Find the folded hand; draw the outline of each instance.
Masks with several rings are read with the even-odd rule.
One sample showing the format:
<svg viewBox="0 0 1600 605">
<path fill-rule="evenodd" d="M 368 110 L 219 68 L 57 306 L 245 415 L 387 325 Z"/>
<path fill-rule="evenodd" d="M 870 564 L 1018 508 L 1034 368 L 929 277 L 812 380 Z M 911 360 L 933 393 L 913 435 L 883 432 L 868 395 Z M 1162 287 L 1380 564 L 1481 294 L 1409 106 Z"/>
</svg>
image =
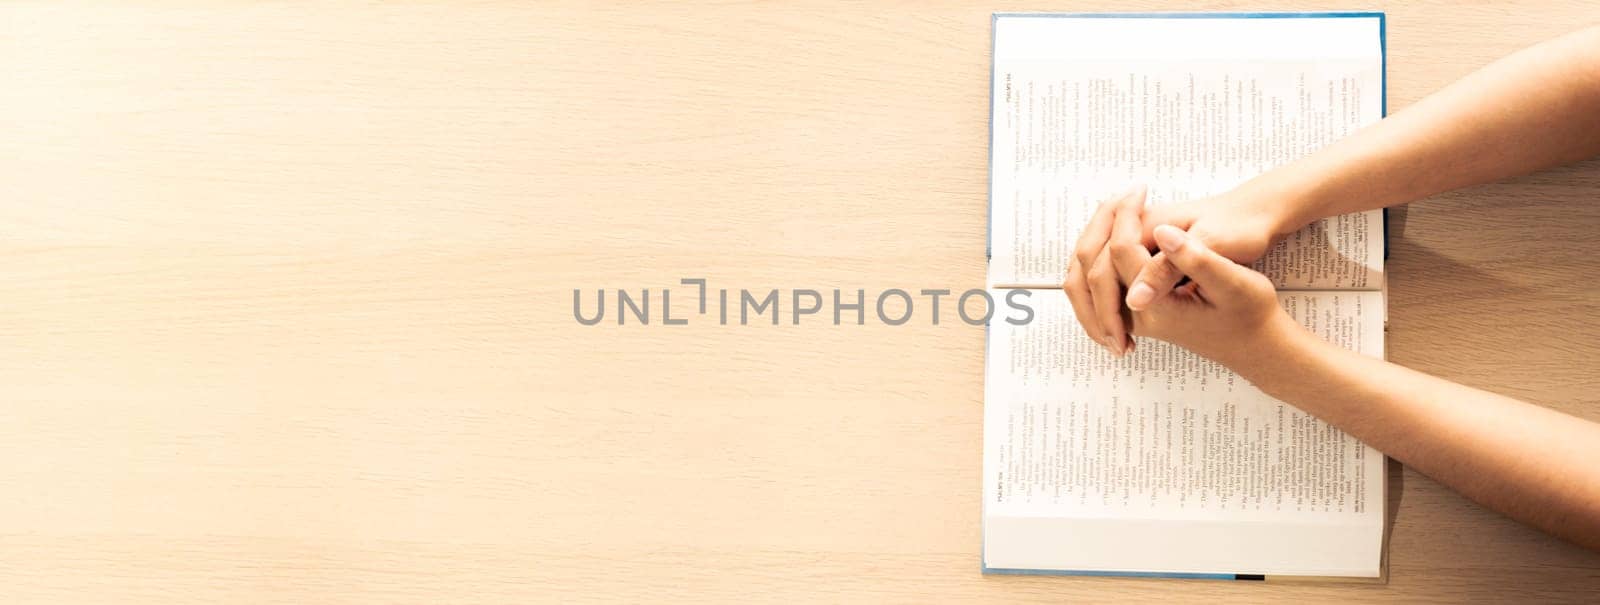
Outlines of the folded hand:
<svg viewBox="0 0 1600 605">
<path fill-rule="evenodd" d="M 1103 203 L 1078 238 L 1068 269 L 1064 287 L 1079 321 L 1089 336 L 1120 356 L 1135 346 L 1128 332 L 1128 311 L 1144 308 L 1173 290 L 1185 276 L 1163 253 L 1155 253 L 1154 228 L 1163 224 L 1177 227 L 1222 256 L 1238 263 L 1250 263 L 1261 257 L 1273 242 L 1285 232 L 1281 201 L 1264 199 L 1236 191 L 1191 202 L 1146 207 L 1145 188 L 1139 186 L 1117 198 Z"/>
</svg>

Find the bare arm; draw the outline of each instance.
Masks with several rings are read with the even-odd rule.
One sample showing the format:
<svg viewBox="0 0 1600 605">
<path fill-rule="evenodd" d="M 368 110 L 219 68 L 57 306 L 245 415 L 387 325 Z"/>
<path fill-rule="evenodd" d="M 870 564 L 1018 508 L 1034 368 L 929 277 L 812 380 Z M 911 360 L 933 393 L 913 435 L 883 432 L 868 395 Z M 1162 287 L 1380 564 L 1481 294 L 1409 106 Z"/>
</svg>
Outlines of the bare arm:
<svg viewBox="0 0 1600 605">
<path fill-rule="evenodd" d="M 1140 309 L 1171 290 L 1183 275 L 1162 257 L 1138 263 L 1152 245 L 1151 230 L 1164 223 L 1187 229 L 1222 255 L 1244 264 L 1262 257 L 1274 239 L 1324 217 L 1404 203 L 1443 191 L 1522 174 L 1600 154 L 1600 27 L 1590 27 L 1521 51 L 1489 65 L 1388 118 L 1301 159 L 1269 171 L 1227 193 L 1194 202 L 1150 207 L 1140 216 L 1141 229 L 1113 231 L 1112 220 L 1096 221 L 1079 238 L 1065 286 L 1085 331 L 1118 354 L 1132 344 L 1114 301 L 1123 300 L 1130 309 Z"/>
<path fill-rule="evenodd" d="M 1293 231 L 1320 218 L 1404 203 L 1456 188 L 1501 179 L 1600 155 L 1600 27 L 1591 27 L 1514 53 L 1469 75 L 1392 116 L 1304 158 L 1267 173 L 1244 186 L 1275 193 L 1289 211 L 1284 217 L 1284 230 Z"/>
<path fill-rule="evenodd" d="M 1460 385 L 1338 348 L 1297 329 L 1270 340 L 1247 360 L 1229 364 L 1264 391 L 1321 418 L 1489 508 L 1591 548 L 1600 548 L 1600 425 L 1514 399 Z M 1391 117 L 1304 159 L 1259 177 L 1253 186 L 1294 195 L 1282 228 L 1289 232 L 1326 216 L 1403 203 L 1455 188 L 1518 175 L 1600 154 L 1600 27 L 1592 27 L 1513 54 L 1474 73 Z"/>
<path fill-rule="evenodd" d="M 1529 403 L 1457 384 L 1331 345 L 1302 330 L 1292 330 L 1243 362 L 1231 366 L 1267 393 L 1323 419 L 1390 456 L 1487 507 L 1591 549 L 1600 549 L 1600 425 Z"/>
<path fill-rule="evenodd" d="M 1456 384 L 1329 344 L 1300 326 L 1281 309 L 1268 279 L 1209 250 L 1202 241 L 1170 225 L 1155 232 L 1161 248 L 1193 282 L 1132 315 L 1135 332 L 1175 342 L 1234 370 L 1268 394 L 1320 418 L 1487 507 L 1592 549 L 1600 549 L 1600 425 L 1521 401 Z"/>
</svg>

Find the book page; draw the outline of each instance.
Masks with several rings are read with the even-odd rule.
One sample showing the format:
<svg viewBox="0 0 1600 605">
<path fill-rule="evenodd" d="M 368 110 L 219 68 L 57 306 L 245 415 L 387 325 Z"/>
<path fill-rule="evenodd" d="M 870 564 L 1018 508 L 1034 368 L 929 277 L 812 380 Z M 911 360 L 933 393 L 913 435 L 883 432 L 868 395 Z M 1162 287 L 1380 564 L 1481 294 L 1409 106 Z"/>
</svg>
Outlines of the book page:
<svg viewBox="0 0 1600 605">
<path fill-rule="evenodd" d="M 985 394 L 984 481 L 987 565 L 999 567 L 1008 560 L 1029 569 L 1061 564 L 1068 569 L 1152 570 L 1163 559 L 1117 546 L 1141 530 L 1158 532 L 1172 571 L 1197 571 L 1203 567 L 1182 562 L 1216 561 L 1211 544 L 1180 539 L 1187 532 L 1215 532 L 1218 523 L 1234 527 L 1228 539 L 1272 543 L 1249 545 L 1262 558 L 1232 560 L 1233 567 L 1214 570 L 1244 573 L 1273 564 L 1272 573 L 1353 573 L 1349 565 L 1372 567 L 1378 562 L 1384 506 L 1384 456 L 1348 435 L 1287 404 L 1271 398 L 1229 370 L 1175 346 L 1144 337 L 1129 356 L 1117 360 L 1083 334 L 1062 291 L 1033 291 L 1029 300 L 1037 315 L 1029 325 L 992 324 L 989 332 Z M 1383 356 L 1382 294 L 1368 291 L 1280 292 L 1282 306 L 1313 332 L 1334 343 L 1372 356 Z M 1343 568 L 1304 548 L 1328 540 L 1347 545 Z M 1070 543 L 1055 543 L 1037 536 L 1051 528 L 1071 534 Z M 1105 533 L 1106 545 L 1086 542 L 1096 532 Z M 1083 521 L 1112 522 L 1101 526 L 1084 526 Z"/>
<path fill-rule="evenodd" d="M 1073 243 L 1099 203 L 1136 183 L 1148 185 L 1150 204 L 1180 203 L 1226 191 L 1260 173 L 1303 156 L 1381 118 L 1383 109 L 1382 53 L 1375 19 L 1100 19 L 1001 17 L 995 23 L 990 210 L 990 286 L 1060 284 Z M 1382 212 L 1375 210 L 1321 220 L 1277 244 L 1256 266 L 1283 289 L 1379 289 L 1383 270 Z"/>
<path fill-rule="evenodd" d="M 1142 337 L 1135 351 L 1119 360 L 1083 334 L 1062 291 L 1033 291 L 1028 300 L 1037 314 L 1028 326 L 999 323 L 991 326 L 986 386 L 994 439 L 991 511 L 1076 516 L 1146 514 L 1169 518 L 1221 518 L 1239 516 L 1256 519 L 1370 514 L 1382 505 L 1373 501 L 1368 464 L 1383 458 L 1359 442 L 1299 410 L 1267 396 L 1228 369 L 1166 342 Z M 1382 355 L 1381 296 L 1375 292 L 1280 292 L 1283 307 L 1315 333 L 1340 346 L 1374 356 Z"/>
</svg>

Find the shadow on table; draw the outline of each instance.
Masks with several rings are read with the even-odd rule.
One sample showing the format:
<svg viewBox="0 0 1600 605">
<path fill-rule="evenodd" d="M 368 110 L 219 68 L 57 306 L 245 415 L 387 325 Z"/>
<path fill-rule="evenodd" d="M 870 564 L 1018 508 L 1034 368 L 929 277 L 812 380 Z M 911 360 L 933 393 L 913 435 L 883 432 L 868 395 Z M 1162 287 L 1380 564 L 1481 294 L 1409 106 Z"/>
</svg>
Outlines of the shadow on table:
<svg viewBox="0 0 1600 605">
<path fill-rule="evenodd" d="M 1387 580 L 1388 574 L 1391 539 L 1398 516 L 1404 485 L 1404 466 L 1395 459 L 1385 457 L 1386 485 L 1386 495 L 1385 524 L 1382 542 L 1383 546 L 1382 573 Z"/>
</svg>

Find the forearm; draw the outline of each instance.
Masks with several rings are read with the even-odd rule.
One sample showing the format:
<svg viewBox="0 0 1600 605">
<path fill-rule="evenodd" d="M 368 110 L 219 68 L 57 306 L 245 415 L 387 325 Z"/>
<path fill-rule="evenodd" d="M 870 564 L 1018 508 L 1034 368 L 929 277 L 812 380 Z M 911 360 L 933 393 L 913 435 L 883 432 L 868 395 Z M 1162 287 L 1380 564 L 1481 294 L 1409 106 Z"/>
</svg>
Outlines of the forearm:
<svg viewBox="0 0 1600 605">
<path fill-rule="evenodd" d="M 1301 330 L 1278 340 L 1279 344 L 1256 349 L 1252 359 L 1234 361 L 1240 373 L 1267 393 L 1320 418 L 1487 507 L 1590 548 L 1600 549 L 1600 425 L 1524 402 L 1460 385 L 1333 346 Z"/>
<path fill-rule="evenodd" d="M 1282 221 L 1286 233 L 1323 217 L 1410 202 L 1443 191 L 1514 176 L 1600 154 L 1600 27 L 1592 27 L 1518 52 L 1477 71 L 1388 118 L 1297 161 L 1268 172 L 1240 187 L 1288 207 Z"/>
</svg>

